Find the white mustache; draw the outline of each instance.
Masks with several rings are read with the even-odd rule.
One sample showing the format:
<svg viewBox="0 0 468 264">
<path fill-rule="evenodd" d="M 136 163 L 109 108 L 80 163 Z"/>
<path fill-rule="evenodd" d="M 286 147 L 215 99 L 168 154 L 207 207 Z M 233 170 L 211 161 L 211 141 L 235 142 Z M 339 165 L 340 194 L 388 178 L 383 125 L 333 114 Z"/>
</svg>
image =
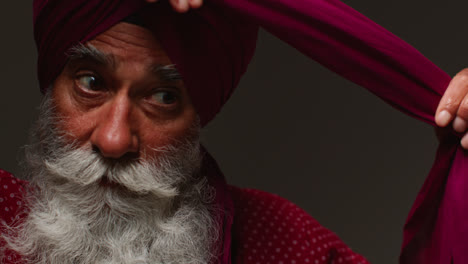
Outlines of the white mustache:
<svg viewBox="0 0 468 264">
<path fill-rule="evenodd" d="M 172 186 L 175 182 L 165 175 L 161 175 L 156 167 L 146 162 L 134 162 L 122 165 L 116 163 L 111 165 L 96 153 L 77 149 L 69 152 L 59 159 L 49 160 L 45 162 L 46 167 L 51 174 L 68 180 L 84 186 L 89 185 L 96 184 L 106 177 L 109 182 L 113 182 L 125 187 L 131 191 L 142 194 L 153 193 L 154 195 L 166 197 L 173 197 L 177 195 L 177 190 Z M 162 177 L 166 178 L 164 180 L 160 179 Z"/>
<path fill-rule="evenodd" d="M 60 178 L 64 178 L 70 181 L 83 186 L 98 184 L 103 180 L 119 185 L 133 192 L 140 194 L 152 194 L 158 197 L 171 198 L 178 195 L 177 185 L 187 180 L 192 174 L 182 173 L 182 170 L 193 172 L 201 162 L 193 159 L 200 159 L 198 144 L 187 144 L 182 148 L 172 147 L 168 150 L 161 151 L 159 158 L 153 161 L 133 160 L 122 162 L 106 160 L 98 153 L 91 150 L 77 149 L 70 147 L 64 147 L 60 154 L 46 160 L 45 167 L 50 174 Z M 184 164 L 189 164 L 191 168 L 183 168 L 180 163 L 181 159 L 185 160 L 192 159 L 192 161 Z"/>
</svg>

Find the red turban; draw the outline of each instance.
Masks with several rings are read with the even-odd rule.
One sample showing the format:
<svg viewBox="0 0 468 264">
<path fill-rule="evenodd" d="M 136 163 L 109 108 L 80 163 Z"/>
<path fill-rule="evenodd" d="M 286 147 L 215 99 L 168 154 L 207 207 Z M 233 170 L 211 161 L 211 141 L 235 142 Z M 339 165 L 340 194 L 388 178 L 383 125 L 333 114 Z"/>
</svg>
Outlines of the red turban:
<svg viewBox="0 0 468 264">
<path fill-rule="evenodd" d="M 172 13 L 167 3 L 159 3 L 145 6 L 144 0 L 34 0 L 35 37 L 39 52 L 38 70 L 41 88 L 46 89 L 61 71 L 66 61 L 65 53 L 72 45 L 89 40 L 129 15 L 138 11 L 144 6 L 143 17 L 152 22 L 150 26 L 181 73 L 203 124 L 212 119 L 229 97 L 245 70 L 254 51 L 258 24 L 310 57 L 348 79 L 368 89 L 398 109 L 431 125 L 435 125 L 433 117 L 439 100 L 450 80 L 449 76 L 433 64 L 412 47 L 338 0 L 207 0 L 201 9 L 184 14 Z M 442 142 L 432 169 L 411 211 L 406 224 L 400 263 L 451 264 L 468 263 L 468 155 L 460 148 L 456 134 Z M 225 240 L 224 263 L 229 263 L 228 240 Z"/>
</svg>

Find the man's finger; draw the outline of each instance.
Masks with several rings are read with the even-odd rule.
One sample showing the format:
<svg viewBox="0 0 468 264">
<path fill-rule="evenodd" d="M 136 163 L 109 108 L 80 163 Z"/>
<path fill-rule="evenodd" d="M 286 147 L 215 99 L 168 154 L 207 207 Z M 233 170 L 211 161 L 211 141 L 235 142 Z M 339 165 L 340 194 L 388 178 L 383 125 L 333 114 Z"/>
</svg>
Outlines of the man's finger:
<svg viewBox="0 0 468 264">
<path fill-rule="evenodd" d="M 457 114 L 458 109 L 461 103 L 465 96 L 468 92 L 468 69 L 464 69 L 455 76 L 450 83 L 439 104 L 437 109 L 436 114 L 435 120 L 437 125 L 443 127 L 447 126 L 450 122 L 454 120 Z"/>
<path fill-rule="evenodd" d="M 454 130 L 461 133 L 466 131 L 468 128 L 468 121 L 467 123 L 468 117 L 468 94 L 462 101 L 459 106 L 454 121 L 453 126 Z"/>
<path fill-rule="evenodd" d="M 178 12 L 183 13 L 188 11 L 190 7 L 188 1 L 189 0 L 170 0 L 170 2 L 174 10 Z"/>
<path fill-rule="evenodd" d="M 466 133 L 462 138 L 460 144 L 461 142 L 461 144 L 464 149 L 468 149 L 468 133 Z"/>
<path fill-rule="evenodd" d="M 203 0 L 188 0 L 189 2 L 190 7 L 193 8 L 198 8 L 202 6 L 203 2 Z"/>
</svg>

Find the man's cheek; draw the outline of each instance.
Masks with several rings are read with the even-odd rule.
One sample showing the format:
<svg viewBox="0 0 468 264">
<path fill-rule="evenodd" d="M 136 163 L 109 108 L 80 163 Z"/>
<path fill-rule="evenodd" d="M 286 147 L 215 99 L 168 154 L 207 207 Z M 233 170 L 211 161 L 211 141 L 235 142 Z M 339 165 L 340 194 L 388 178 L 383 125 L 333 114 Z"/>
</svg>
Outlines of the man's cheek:
<svg viewBox="0 0 468 264">
<path fill-rule="evenodd" d="M 67 142 L 65 143 L 72 143 L 77 144 L 80 146 L 87 144 L 93 129 L 96 123 L 93 117 L 88 115 L 80 114 L 76 113 L 72 111 L 57 111 L 57 121 L 55 124 L 57 130 L 60 134 Z"/>
<path fill-rule="evenodd" d="M 142 136 L 140 146 L 140 153 L 143 159 L 148 160 L 152 160 L 157 159 L 161 155 L 165 153 L 169 148 L 177 148 L 185 144 L 189 141 L 198 140 L 199 130 L 191 126 L 184 130 L 168 131 L 154 131 Z"/>
</svg>

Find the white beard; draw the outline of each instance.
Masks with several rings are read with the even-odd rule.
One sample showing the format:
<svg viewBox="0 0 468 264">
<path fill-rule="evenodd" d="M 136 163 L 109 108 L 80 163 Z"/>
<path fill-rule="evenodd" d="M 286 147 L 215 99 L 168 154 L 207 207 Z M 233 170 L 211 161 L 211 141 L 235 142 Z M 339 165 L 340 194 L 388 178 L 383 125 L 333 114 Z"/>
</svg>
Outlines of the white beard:
<svg viewBox="0 0 468 264">
<path fill-rule="evenodd" d="M 16 252 L 28 263 L 54 264 L 169 263 L 187 263 L 200 264 L 208 263 L 212 260 L 217 249 L 214 243 L 217 239 L 218 229 L 211 216 L 213 192 L 206 182 L 205 177 L 196 177 L 201 163 L 201 156 L 199 148 L 198 131 L 187 142 L 160 150 L 160 155 L 156 160 L 149 162 L 133 160 L 118 163 L 104 159 L 101 155 L 90 150 L 75 147 L 71 144 L 63 144 L 63 139 L 55 129 L 58 119 L 53 117 L 50 98 L 46 97 L 35 133 L 36 143 L 26 147 L 26 164 L 31 187 L 26 198 L 29 210 L 29 214 L 21 225 L 9 227 L 9 235 L 2 234 L 7 242 L 7 247 Z M 112 184 L 102 184 L 103 179 Z"/>
</svg>

